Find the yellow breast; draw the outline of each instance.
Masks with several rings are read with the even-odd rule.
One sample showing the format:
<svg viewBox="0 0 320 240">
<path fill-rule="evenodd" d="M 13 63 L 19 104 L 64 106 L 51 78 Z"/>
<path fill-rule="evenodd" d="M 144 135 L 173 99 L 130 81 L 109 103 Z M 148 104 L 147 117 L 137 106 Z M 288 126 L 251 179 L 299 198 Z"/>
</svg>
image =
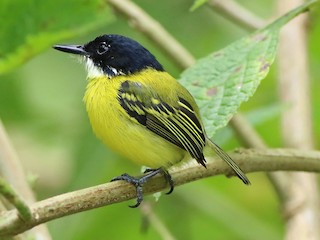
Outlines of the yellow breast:
<svg viewBox="0 0 320 240">
<path fill-rule="evenodd" d="M 118 76 L 110 79 L 106 77 L 98 77 L 89 81 L 85 95 L 84 100 L 90 121 L 95 134 L 112 150 L 124 156 L 137 164 L 147 166 L 153 168 L 164 167 L 168 167 L 180 161 L 186 156 L 187 152 L 183 150 L 152 132 L 139 123 L 134 119 L 130 118 L 126 112 L 121 106 L 117 98 L 118 92 L 121 82 L 129 79 L 125 76 Z M 143 79 L 143 84 L 148 84 L 148 79 Z M 139 79 L 129 76 L 134 81 Z"/>
</svg>

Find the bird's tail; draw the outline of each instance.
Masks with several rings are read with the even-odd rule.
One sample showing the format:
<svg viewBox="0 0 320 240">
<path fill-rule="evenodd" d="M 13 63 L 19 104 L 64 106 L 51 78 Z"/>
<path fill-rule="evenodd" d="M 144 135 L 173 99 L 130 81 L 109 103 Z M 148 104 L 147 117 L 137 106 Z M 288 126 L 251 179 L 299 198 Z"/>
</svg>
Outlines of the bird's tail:
<svg viewBox="0 0 320 240">
<path fill-rule="evenodd" d="M 216 144 L 207 137 L 207 143 L 209 146 L 209 147 L 213 149 L 215 153 L 231 167 L 239 178 L 246 184 L 249 185 L 251 184 L 249 180 L 244 173 L 240 168 L 226 152 L 224 151 Z"/>
</svg>

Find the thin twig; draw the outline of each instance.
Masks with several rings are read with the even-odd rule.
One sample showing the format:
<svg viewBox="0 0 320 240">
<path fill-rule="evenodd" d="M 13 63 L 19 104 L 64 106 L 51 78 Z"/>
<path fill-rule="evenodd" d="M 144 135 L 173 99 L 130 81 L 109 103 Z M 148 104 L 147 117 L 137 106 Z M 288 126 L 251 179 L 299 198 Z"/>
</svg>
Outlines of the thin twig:
<svg viewBox="0 0 320 240">
<path fill-rule="evenodd" d="M 249 30 L 254 30 L 259 29 L 265 26 L 266 25 L 266 21 L 255 15 L 236 2 L 232 0 L 209 0 L 208 5 L 224 16 L 232 21 L 238 25 L 243 27 Z"/>
<path fill-rule="evenodd" d="M 27 182 L 27 179 L 24 172 L 19 159 L 11 143 L 3 125 L 0 119 L 0 174 L 6 181 L 10 183 L 17 193 L 23 198 L 23 202 L 26 202 L 26 204 L 30 204 L 35 202 L 35 198 L 31 189 Z M 50 240 L 51 238 L 48 230 L 44 224 L 34 229 L 28 233 L 29 236 L 33 236 L 36 240 L 40 238 L 46 240 Z"/>
<path fill-rule="evenodd" d="M 34 202 L 35 200 L 33 193 L 29 186 L 23 169 L 20 163 L 20 161 L 11 143 L 3 125 L 0 119 L 0 175 L 14 187 L 28 203 L 30 202 Z"/>
<path fill-rule="evenodd" d="M 262 149 L 266 149 L 267 147 L 263 140 L 258 134 L 252 126 L 242 114 L 238 113 L 234 115 L 230 121 L 230 125 L 236 134 L 236 135 L 241 141 L 244 147 L 251 148 Z"/>
<path fill-rule="evenodd" d="M 77 191 L 64 194 L 34 203 L 29 206 L 32 214 L 32 217 L 30 221 L 25 222 L 20 219 L 16 210 L 7 211 L 0 214 L 0 236 L 12 235 L 17 234 L 47 221 L 68 215 L 104 206 L 129 200 L 136 197 L 135 188 L 131 185 L 121 181 L 117 181 Z M 244 172 L 271 171 L 301 171 L 320 172 L 320 151 L 305 151 L 289 149 L 256 150 L 244 149 L 231 154 L 231 157 L 240 165 Z M 170 169 L 170 173 L 176 185 L 177 186 L 200 179 L 221 174 L 231 176 L 235 174 L 224 162 L 218 159 L 208 159 L 207 169 L 203 168 L 194 161 L 192 161 L 187 165 Z M 144 185 L 144 196 L 165 189 L 167 184 L 162 176 L 156 176 Z"/>
<path fill-rule="evenodd" d="M 175 239 L 172 235 L 167 229 L 162 222 L 152 210 L 152 205 L 151 207 L 150 202 L 143 202 L 141 205 L 141 211 L 142 213 L 152 225 L 159 234 L 163 240 L 175 240 Z"/>
<path fill-rule="evenodd" d="M 0 177 L 0 195 L 1 195 L 17 209 L 20 216 L 24 221 L 28 221 L 31 217 L 31 213 L 29 208 L 27 204 L 24 201 L 15 191 L 4 179 Z"/>
</svg>

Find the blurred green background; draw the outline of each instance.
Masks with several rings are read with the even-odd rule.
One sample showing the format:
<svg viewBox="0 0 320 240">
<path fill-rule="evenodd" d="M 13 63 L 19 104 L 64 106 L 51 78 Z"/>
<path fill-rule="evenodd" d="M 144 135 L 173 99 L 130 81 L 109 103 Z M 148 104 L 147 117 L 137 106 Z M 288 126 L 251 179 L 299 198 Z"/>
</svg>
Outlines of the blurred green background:
<svg viewBox="0 0 320 240">
<path fill-rule="evenodd" d="M 142 34 L 133 29 L 124 18 L 114 15 L 103 1 L 68 0 L 62 1 L 40 1 L 32 0 L 20 1 L 0 0 L 0 17 L 9 21 L 2 21 L 0 28 L 0 58 L 9 52 L 14 50 L 25 42 L 25 49 L 33 47 L 34 56 L 25 56 L 23 46 L 17 53 L 20 59 L 31 59 L 16 69 L 17 60 L 13 58 L 12 71 L 0 76 L 0 116 L 29 175 L 38 177 L 34 187 L 39 200 L 66 192 L 104 183 L 125 172 L 137 175 L 141 168 L 132 164 L 103 146 L 92 133 L 82 100 L 86 84 L 84 67 L 75 58 L 47 47 L 55 43 L 84 43 L 101 34 L 108 33 L 117 33 L 134 38 L 151 51 L 173 76 L 179 77 L 181 70 L 151 42 Z M 263 173 L 248 174 L 253 186 L 246 187 L 236 178 L 229 179 L 223 176 L 206 179 L 176 188 L 171 196 L 162 196 L 158 203 L 151 197 L 147 197 L 154 207 L 154 211 L 176 239 L 283 239 L 283 223 L 277 197 L 271 185 Z M 194 1 L 176 0 L 150 1 L 136 0 L 135 2 L 160 23 L 198 59 L 225 46 L 249 33 L 223 17 L 205 5 L 194 12 L 188 11 Z M 152 225 L 146 225 L 140 210 L 127 208 L 133 202 L 126 202 L 66 217 L 48 223 L 53 239 L 162 239 Z M 250 101 L 242 105 L 241 109 L 249 118 L 268 145 L 272 147 L 281 147 L 280 126 L 280 112 L 283 108 L 279 105 L 276 81 L 276 64 L 274 64 L 267 78 L 263 80 L 257 92 Z M 314 134 L 318 147 L 320 132 L 320 85 L 319 81 L 320 71 L 320 16 L 312 12 L 308 26 L 309 33 L 308 44 L 310 64 Z M 276 1 L 269 0 L 255 1 L 238 1 L 263 19 L 268 19 L 274 15 Z M 226 128 L 216 134 L 216 142 L 222 145 L 225 150 L 231 150 L 241 146 L 230 129 Z"/>
</svg>

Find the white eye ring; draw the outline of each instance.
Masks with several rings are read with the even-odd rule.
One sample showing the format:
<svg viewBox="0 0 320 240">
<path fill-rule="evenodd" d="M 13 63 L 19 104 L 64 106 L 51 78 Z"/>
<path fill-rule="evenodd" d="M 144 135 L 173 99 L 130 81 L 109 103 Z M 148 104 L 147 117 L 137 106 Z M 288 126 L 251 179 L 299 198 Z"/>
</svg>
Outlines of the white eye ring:
<svg viewBox="0 0 320 240">
<path fill-rule="evenodd" d="M 106 53 L 109 49 L 110 45 L 108 45 L 104 42 L 100 43 L 100 44 L 97 50 L 97 54 L 102 55 Z"/>
</svg>

